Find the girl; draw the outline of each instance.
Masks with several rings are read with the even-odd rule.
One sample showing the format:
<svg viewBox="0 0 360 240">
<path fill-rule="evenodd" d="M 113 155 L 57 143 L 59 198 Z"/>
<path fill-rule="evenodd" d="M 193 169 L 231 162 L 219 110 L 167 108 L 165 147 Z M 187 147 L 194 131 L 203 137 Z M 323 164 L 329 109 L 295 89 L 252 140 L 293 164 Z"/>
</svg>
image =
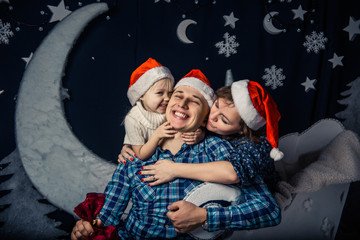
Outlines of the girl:
<svg viewBox="0 0 360 240">
<path fill-rule="evenodd" d="M 124 140 L 124 145 L 130 145 L 134 152 L 134 156 L 142 160 L 146 160 L 155 152 L 156 148 L 163 138 L 172 138 L 177 131 L 173 130 L 169 123 L 165 121 L 165 111 L 173 89 L 174 83 L 174 79 L 169 69 L 158 62 L 154 59 L 150 58 L 138 67 L 132 74 L 130 79 L 130 83 L 127 94 L 130 102 L 133 107 L 126 116 L 124 122 L 126 134 Z M 201 132 L 198 131 L 186 137 L 189 144 L 193 143 L 201 138 Z M 126 164 L 126 161 L 118 161 Z M 131 156 L 128 159 L 133 160 Z"/>
</svg>

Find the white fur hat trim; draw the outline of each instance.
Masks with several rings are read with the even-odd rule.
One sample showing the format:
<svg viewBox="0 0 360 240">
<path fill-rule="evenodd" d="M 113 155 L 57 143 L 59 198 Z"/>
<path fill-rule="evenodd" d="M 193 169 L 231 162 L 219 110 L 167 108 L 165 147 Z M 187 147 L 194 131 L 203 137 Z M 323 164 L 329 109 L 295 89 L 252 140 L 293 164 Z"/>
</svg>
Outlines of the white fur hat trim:
<svg viewBox="0 0 360 240">
<path fill-rule="evenodd" d="M 248 89 L 248 84 L 249 80 L 242 80 L 240 81 L 234 82 L 231 86 L 231 91 L 235 106 L 240 116 L 244 121 L 247 125 L 247 126 L 256 131 L 257 130 L 266 124 L 266 119 L 265 119 L 261 116 L 253 105 Z"/>
<path fill-rule="evenodd" d="M 174 78 L 168 68 L 164 66 L 158 66 L 160 67 L 155 67 L 148 70 L 138 78 L 134 84 L 128 89 L 127 94 L 129 100 L 132 106 L 133 106 L 142 95 L 145 94 L 154 83 L 165 78 L 169 78 L 174 84 Z"/>
<path fill-rule="evenodd" d="M 174 89 L 175 89 L 180 86 L 188 86 L 193 88 L 199 91 L 204 97 L 208 103 L 209 107 L 211 108 L 215 98 L 215 94 L 212 88 L 205 83 L 199 79 L 194 77 L 185 77 L 187 78 L 183 78 L 175 85 Z"/>
</svg>

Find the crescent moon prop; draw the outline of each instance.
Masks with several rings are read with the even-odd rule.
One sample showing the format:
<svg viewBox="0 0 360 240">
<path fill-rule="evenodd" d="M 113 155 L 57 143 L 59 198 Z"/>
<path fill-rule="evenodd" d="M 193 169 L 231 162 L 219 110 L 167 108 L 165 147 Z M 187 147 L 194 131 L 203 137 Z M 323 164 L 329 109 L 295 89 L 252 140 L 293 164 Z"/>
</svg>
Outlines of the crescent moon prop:
<svg viewBox="0 0 360 240">
<path fill-rule="evenodd" d="M 78 203 L 82 202 L 88 192 L 103 192 L 116 166 L 103 160 L 91 152 L 75 137 L 66 120 L 60 94 L 61 82 L 68 54 L 74 43 L 88 23 L 97 16 L 107 11 L 108 7 L 106 3 L 94 3 L 78 9 L 57 24 L 40 45 L 29 64 L 24 74 L 19 91 L 15 117 L 17 144 L 24 167 L 34 185 L 46 199 L 56 206 L 63 209 L 69 213 L 74 214 L 73 209 Z"/>
<path fill-rule="evenodd" d="M 278 14 L 278 12 L 274 11 L 269 13 L 264 17 L 263 24 L 263 26 L 266 31 L 270 34 L 274 35 L 279 34 L 283 32 L 285 31 L 283 29 L 279 29 L 277 28 L 273 25 L 271 16 L 279 15 Z"/>
<path fill-rule="evenodd" d="M 183 200 L 190 202 L 196 205 L 201 207 L 222 206 L 230 205 L 237 200 L 241 193 L 239 189 L 233 186 L 206 182 L 199 185 L 186 195 Z M 213 232 L 209 232 L 205 230 L 201 227 L 200 227 L 189 233 L 193 238 L 200 240 L 206 239 L 208 240 L 215 239 L 223 234 L 223 230 Z"/>
<path fill-rule="evenodd" d="M 187 38 L 186 31 L 187 27 L 192 24 L 197 24 L 197 22 L 193 20 L 189 19 L 184 19 L 178 26 L 177 31 L 177 35 L 180 41 L 182 41 L 183 43 L 190 44 L 194 42 Z"/>
</svg>

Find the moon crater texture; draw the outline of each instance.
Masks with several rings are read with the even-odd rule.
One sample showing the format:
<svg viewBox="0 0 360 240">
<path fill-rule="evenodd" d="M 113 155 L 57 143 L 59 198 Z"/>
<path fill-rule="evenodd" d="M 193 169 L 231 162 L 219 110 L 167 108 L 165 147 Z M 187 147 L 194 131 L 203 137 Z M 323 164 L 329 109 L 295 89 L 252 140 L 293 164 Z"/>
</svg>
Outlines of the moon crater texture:
<svg viewBox="0 0 360 240">
<path fill-rule="evenodd" d="M 87 192 L 103 192 L 116 166 L 100 158 L 84 146 L 74 135 L 65 117 L 61 96 L 62 78 L 68 56 L 75 42 L 89 22 L 104 12 L 108 11 L 107 3 L 93 3 L 78 9 L 58 23 L 38 47 L 23 76 L 18 95 L 15 117 L 17 145 L 23 165 L 30 179 L 39 192 L 54 205 L 72 214 L 75 206 L 84 200 Z"/>
</svg>

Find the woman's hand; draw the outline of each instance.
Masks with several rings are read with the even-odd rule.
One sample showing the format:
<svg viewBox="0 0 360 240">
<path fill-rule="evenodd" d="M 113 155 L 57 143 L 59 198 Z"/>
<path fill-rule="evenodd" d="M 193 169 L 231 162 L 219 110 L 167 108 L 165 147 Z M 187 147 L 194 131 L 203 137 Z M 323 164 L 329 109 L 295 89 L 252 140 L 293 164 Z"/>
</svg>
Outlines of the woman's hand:
<svg viewBox="0 0 360 240">
<path fill-rule="evenodd" d="M 147 185 L 152 186 L 154 186 L 168 182 L 169 182 L 175 179 L 176 177 L 175 173 L 176 163 L 170 160 L 164 159 L 165 160 L 161 160 L 157 161 L 154 165 L 143 166 L 141 172 L 138 174 L 142 175 L 146 175 L 148 176 L 144 178 L 140 181 L 147 182 L 151 182 Z"/>
<path fill-rule="evenodd" d="M 134 160 L 133 156 L 136 157 L 136 155 L 134 151 L 132 150 L 131 145 L 129 145 L 125 144 L 122 149 L 120 154 L 118 156 L 118 162 L 121 163 L 126 164 L 127 159 L 128 160 L 132 161 Z"/>
</svg>

